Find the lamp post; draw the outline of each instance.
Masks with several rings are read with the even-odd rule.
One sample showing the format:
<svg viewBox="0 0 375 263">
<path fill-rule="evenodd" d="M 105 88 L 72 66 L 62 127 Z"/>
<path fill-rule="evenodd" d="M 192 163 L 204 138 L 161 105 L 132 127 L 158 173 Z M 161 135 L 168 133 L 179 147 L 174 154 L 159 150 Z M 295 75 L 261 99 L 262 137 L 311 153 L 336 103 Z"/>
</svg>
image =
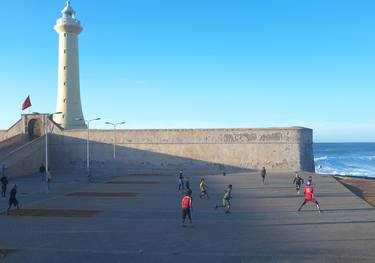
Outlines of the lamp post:
<svg viewBox="0 0 375 263">
<path fill-rule="evenodd" d="M 89 149 L 90 131 L 90 124 L 92 121 L 96 121 L 101 119 L 102 118 L 97 118 L 88 120 L 80 118 L 75 119 L 78 120 L 80 120 L 85 122 L 87 126 L 87 143 L 86 147 L 87 153 L 87 164 L 86 162 L 88 176 L 90 176 L 90 153 Z"/>
<path fill-rule="evenodd" d="M 48 132 L 49 134 L 48 125 L 48 119 L 53 117 L 53 115 L 62 114 L 62 112 L 56 112 L 51 114 L 47 114 L 44 116 L 45 132 L 45 179 L 47 183 L 48 181 L 48 161 Z"/>
<path fill-rule="evenodd" d="M 121 125 L 126 123 L 125 122 L 113 123 L 109 122 L 105 122 L 105 124 L 112 125 L 113 127 L 113 158 L 115 161 L 116 157 L 116 129 L 117 125 Z"/>
</svg>

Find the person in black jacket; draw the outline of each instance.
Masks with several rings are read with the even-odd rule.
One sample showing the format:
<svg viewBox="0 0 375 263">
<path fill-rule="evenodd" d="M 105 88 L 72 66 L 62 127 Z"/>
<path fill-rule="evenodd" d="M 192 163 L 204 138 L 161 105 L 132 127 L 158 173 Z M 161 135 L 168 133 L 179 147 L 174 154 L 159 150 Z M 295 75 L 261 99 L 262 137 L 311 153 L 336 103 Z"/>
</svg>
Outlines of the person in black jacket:
<svg viewBox="0 0 375 263">
<path fill-rule="evenodd" d="M 178 186 L 178 190 L 180 193 L 182 192 L 180 191 L 185 189 L 184 182 L 183 172 L 184 171 L 180 170 L 178 178 L 178 184 L 179 182 Z"/>
<path fill-rule="evenodd" d="M 45 179 L 46 168 L 42 162 L 39 169 L 39 171 L 41 175 L 42 181 L 46 180 Z"/>
<path fill-rule="evenodd" d="M 303 177 L 302 179 L 296 171 L 295 177 L 293 181 L 293 184 L 297 185 L 296 186 L 297 195 L 298 194 L 300 194 L 300 189 L 302 184 L 304 184 L 304 182 Z"/>
<path fill-rule="evenodd" d="M 265 166 L 264 168 L 263 166 L 261 172 L 262 184 L 265 184 L 265 179 L 267 174 Z"/>
<path fill-rule="evenodd" d="M 17 208 L 18 209 L 19 209 L 19 205 L 18 201 L 16 197 L 17 191 L 17 186 L 15 183 L 11 191 L 10 192 L 9 202 L 9 206 L 7 210 L 7 215 L 9 215 L 10 207 L 11 209 L 12 205 L 16 206 Z"/>
<path fill-rule="evenodd" d="M 3 174 L 3 175 L 0 180 L 1 180 L 2 188 L 2 197 L 5 197 L 6 196 L 6 192 L 8 183 L 8 181 L 7 177 Z"/>
</svg>

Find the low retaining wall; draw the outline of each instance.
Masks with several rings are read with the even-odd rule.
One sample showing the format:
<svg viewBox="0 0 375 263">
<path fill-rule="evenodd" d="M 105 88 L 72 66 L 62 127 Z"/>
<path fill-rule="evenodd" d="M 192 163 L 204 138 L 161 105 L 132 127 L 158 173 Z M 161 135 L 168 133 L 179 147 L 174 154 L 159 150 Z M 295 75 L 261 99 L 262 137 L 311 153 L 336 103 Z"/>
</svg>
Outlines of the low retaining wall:
<svg viewBox="0 0 375 263">
<path fill-rule="evenodd" d="M 19 134 L 17 135 L 16 135 L 7 139 L 0 141 L 0 152 L 3 151 L 4 151 L 13 146 L 19 146 L 29 141 L 29 139 L 27 135 L 23 134 Z"/>
<path fill-rule="evenodd" d="M 3 141 L 7 139 L 11 138 L 20 134 L 25 134 L 25 127 L 24 122 L 22 117 L 20 120 L 19 120 L 14 124 L 7 130 L 0 130 L 0 141 Z"/>
<path fill-rule="evenodd" d="M 44 163 L 45 157 L 45 138 L 44 136 L 30 142 L 11 152 L 7 155 L 4 159 L 0 160 L 2 164 L 5 164 L 6 168 L 6 176 L 11 177 L 19 176 L 23 176 L 38 173 L 39 169 L 41 163 Z"/>
</svg>

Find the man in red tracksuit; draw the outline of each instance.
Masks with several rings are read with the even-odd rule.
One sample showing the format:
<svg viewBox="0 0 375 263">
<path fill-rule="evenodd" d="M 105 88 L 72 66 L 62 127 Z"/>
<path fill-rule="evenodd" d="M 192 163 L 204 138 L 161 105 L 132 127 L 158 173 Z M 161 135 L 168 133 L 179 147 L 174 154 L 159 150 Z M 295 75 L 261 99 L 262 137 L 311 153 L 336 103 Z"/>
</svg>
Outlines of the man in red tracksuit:
<svg viewBox="0 0 375 263">
<path fill-rule="evenodd" d="M 183 197 L 182 202 L 182 226 L 185 227 L 185 221 L 186 217 L 188 217 L 190 222 L 190 225 L 192 225 L 191 211 L 192 207 L 192 203 L 191 192 L 189 191 L 187 191 L 186 195 Z"/>
<path fill-rule="evenodd" d="M 321 212 L 320 207 L 318 202 L 314 197 L 313 192 L 313 188 L 310 181 L 307 181 L 307 185 L 304 190 L 305 199 L 301 206 L 299 207 L 298 211 L 301 211 L 301 209 L 307 202 L 311 202 L 315 203 L 318 209 L 319 213 Z"/>
</svg>

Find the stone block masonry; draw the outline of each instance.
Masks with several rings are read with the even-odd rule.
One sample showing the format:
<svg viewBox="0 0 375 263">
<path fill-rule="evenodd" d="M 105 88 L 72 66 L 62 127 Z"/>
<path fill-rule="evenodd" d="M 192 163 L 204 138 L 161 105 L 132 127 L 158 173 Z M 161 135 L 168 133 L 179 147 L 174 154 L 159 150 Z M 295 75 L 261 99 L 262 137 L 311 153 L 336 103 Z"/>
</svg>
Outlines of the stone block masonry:
<svg viewBox="0 0 375 263">
<path fill-rule="evenodd" d="M 264 166 L 269 170 L 292 171 L 303 171 L 314 172 L 314 163 L 312 147 L 312 130 L 300 127 L 292 127 L 290 128 L 249 129 L 176 129 L 154 130 L 117 130 L 116 135 L 116 164 L 136 170 L 171 169 L 210 169 L 220 171 L 239 170 L 250 170 L 259 169 Z M 87 130 L 69 130 L 53 135 L 50 143 L 53 166 L 61 168 L 78 167 L 85 167 L 86 159 L 86 146 Z M 113 162 L 113 130 L 90 130 L 90 156 L 92 167 L 105 168 Z"/>
</svg>

